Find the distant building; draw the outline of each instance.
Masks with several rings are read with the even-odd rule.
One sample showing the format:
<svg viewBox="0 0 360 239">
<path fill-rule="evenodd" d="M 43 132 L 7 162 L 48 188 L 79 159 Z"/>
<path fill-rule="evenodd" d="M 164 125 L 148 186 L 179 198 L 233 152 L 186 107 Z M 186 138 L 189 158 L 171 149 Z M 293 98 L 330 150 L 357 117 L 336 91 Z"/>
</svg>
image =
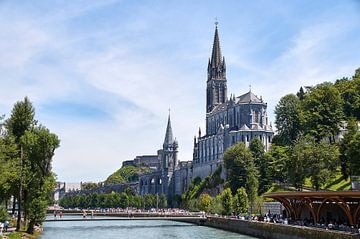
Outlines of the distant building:
<svg viewBox="0 0 360 239">
<path fill-rule="evenodd" d="M 122 167 L 130 165 L 134 166 L 143 167 L 148 167 L 152 169 L 156 169 L 160 167 L 159 155 L 159 151 L 157 155 L 146 155 L 136 156 L 133 160 L 129 160 L 123 161 L 122 166 Z"/>
</svg>

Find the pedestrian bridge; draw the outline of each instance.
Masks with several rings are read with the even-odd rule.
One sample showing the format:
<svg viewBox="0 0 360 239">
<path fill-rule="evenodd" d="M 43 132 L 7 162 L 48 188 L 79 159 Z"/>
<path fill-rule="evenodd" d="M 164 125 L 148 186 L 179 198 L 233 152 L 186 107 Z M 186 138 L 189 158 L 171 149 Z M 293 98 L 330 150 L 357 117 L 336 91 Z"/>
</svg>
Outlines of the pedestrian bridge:
<svg viewBox="0 0 360 239">
<path fill-rule="evenodd" d="M 118 221 L 139 220 L 168 220 L 179 221 L 197 223 L 201 221 L 202 220 L 206 220 L 206 218 L 204 217 L 170 217 L 172 216 L 166 217 L 116 217 L 100 217 L 72 218 L 74 217 L 68 218 L 66 216 L 62 218 L 52 219 L 46 219 L 45 222 L 61 222 L 72 221 L 70 222 L 79 221 Z"/>
</svg>

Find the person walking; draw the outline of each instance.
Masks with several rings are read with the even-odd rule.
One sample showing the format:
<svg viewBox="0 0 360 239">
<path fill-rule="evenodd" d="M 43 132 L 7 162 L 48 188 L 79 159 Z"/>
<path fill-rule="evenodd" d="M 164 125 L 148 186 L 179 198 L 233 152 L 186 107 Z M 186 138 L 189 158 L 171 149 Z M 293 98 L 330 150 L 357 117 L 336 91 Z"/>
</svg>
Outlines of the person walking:
<svg viewBox="0 0 360 239">
<path fill-rule="evenodd" d="M 9 221 L 6 220 L 4 223 L 4 227 L 3 225 L 4 229 L 4 232 L 7 232 L 8 230 L 9 225 Z"/>
<path fill-rule="evenodd" d="M 61 220 L 63 213 L 62 215 L 62 211 L 60 211 L 59 216 Z"/>
<path fill-rule="evenodd" d="M 54 210 L 53 216 L 54 214 L 54 219 L 58 218 L 57 217 L 57 212 Z"/>
</svg>

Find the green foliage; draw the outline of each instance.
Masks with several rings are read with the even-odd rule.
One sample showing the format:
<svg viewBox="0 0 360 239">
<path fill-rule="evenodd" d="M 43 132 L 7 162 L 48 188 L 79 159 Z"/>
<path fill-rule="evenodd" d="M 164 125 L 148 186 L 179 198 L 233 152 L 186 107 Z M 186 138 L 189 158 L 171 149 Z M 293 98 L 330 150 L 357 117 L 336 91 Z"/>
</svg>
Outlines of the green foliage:
<svg viewBox="0 0 360 239">
<path fill-rule="evenodd" d="M 4 207 L 0 206 L 0 222 L 5 222 L 3 221 L 9 220 L 9 215 L 7 211 Z"/>
<path fill-rule="evenodd" d="M 212 205 L 212 201 L 213 201 L 211 196 L 208 194 L 204 193 L 203 195 L 202 193 L 199 199 L 198 204 L 199 209 L 208 213 L 209 212 L 210 212 Z"/>
<path fill-rule="evenodd" d="M 74 195 L 69 195 L 64 197 L 59 201 L 59 205 L 65 208 L 95 209 L 96 208 L 120 208 L 124 209 L 128 207 L 141 208 L 145 207 L 146 209 L 159 207 L 160 208 L 167 208 L 167 197 L 163 194 L 157 195 L 147 194 L 143 196 L 130 194 L 124 191 L 120 193 L 112 192 L 107 194 L 99 193 L 94 193 Z"/>
<path fill-rule="evenodd" d="M 241 187 L 242 188 L 238 188 L 236 193 L 234 196 L 233 205 L 233 209 L 236 214 L 242 213 L 246 213 L 248 211 L 249 205 L 249 199 L 247 194 L 245 188 Z"/>
<path fill-rule="evenodd" d="M 202 180 L 199 177 L 195 177 L 190 185 L 188 190 L 182 195 L 182 200 L 184 208 L 185 207 L 187 207 L 188 201 L 199 198 L 202 193 L 207 189 L 212 189 L 223 183 L 223 179 L 221 179 L 221 176 L 222 168 L 220 165 L 211 175 L 206 177 Z"/>
<path fill-rule="evenodd" d="M 324 84 L 317 85 L 305 98 L 302 102 L 302 117 L 304 128 L 306 133 L 314 137 L 319 142 L 325 138 L 329 138 L 330 142 L 334 142 L 334 137 L 339 131 L 340 124 L 343 118 L 342 103 L 343 103 L 339 92 L 331 83 L 322 83 Z"/>
<path fill-rule="evenodd" d="M 349 160 L 350 168 L 351 169 L 350 171 L 351 175 L 358 176 L 360 175 L 360 132 L 357 132 L 352 138 L 350 142 L 346 151 L 347 156 Z"/>
<path fill-rule="evenodd" d="M 318 191 L 323 185 L 327 184 L 332 175 L 334 175 L 336 170 L 338 166 L 338 155 L 339 155 L 337 146 L 326 143 L 322 141 L 318 143 L 314 138 L 310 137 L 301 137 L 297 142 L 290 150 L 290 155 L 287 166 L 288 174 L 288 180 L 292 183 L 294 187 L 298 189 L 302 189 L 306 178 L 309 177 L 314 188 Z"/>
<path fill-rule="evenodd" d="M 280 99 L 279 103 L 275 106 L 275 124 L 278 131 L 278 145 L 291 145 L 298 137 L 301 131 L 301 123 L 300 112 L 301 114 L 300 105 L 300 99 L 296 96 L 292 94 L 288 94 Z M 302 92 L 299 93 L 300 98 L 304 99 L 304 93 L 302 87 L 301 90 Z"/>
<path fill-rule="evenodd" d="M 271 182 L 277 181 L 281 183 L 285 182 L 287 177 L 287 173 L 286 169 L 288 158 L 289 158 L 288 153 L 288 147 L 284 146 L 278 146 L 274 144 L 273 144 L 268 152 L 265 154 L 264 159 L 266 162 L 267 168 L 267 172 Z"/>
<path fill-rule="evenodd" d="M 351 78 L 353 79 L 343 78 L 335 82 L 335 87 L 337 88 L 340 93 L 341 97 L 343 101 L 343 111 L 345 115 L 345 117 L 350 118 L 354 117 L 358 120 L 360 120 L 360 82 L 359 67 L 359 69 L 356 70 L 355 75 Z"/>
<path fill-rule="evenodd" d="M 230 215 L 232 211 L 233 206 L 233 202 L 232 193 L 230 188 L 226 188 L 228 189 L 222 190 L 224 191 L 220 194 L 221 202 L 223 210 L 223 214 L 226 215 Z"/>
<path fill-rule="evenodd" d="M 20 139 L 25 133 L 27 131 L 31 129 L 36 123 L 34 119 L 35 114 L 35 110 L 32 104 L 28 98 L 29 97 L 25 97 L 23 101 L 20 101 L 16 102 L 12 110 L 10 118 L 6 120 L 6 127 L 9 133 L 10 134 L 14 136 L 15 138 L 16 143 L 19 143 Z"/>
<path fill-rule="evenodd" d="M 105 181 L 105 185 L 117 184 L 122 183 L 131 182 L 139 180 L 139 176 L 145 173 L 151 172 L 149 171 L 151 170 L 147 167 L 140 167 L 131 165 L 127 165 L 127 166 L 121 168 L 109 176 Z"/>
<path fill-rule="evenodd" d="M 258 171 L 255 166 L 253 157 L 251 152 L 241 141 L 226 150 L 224 154 L 224 164 L 227 171 L 227 181 L 231 191 L 235 193 L 239 187 L 245 187 L 250 198 L 251 203 L 256 197 L 258 190 Z"/>
<path fill-rule="evenodd" d="M 347 132 L 344 135 L 344 137 L 340 143 L 339 142 L 339 146 L 340 156 L 339 157 L 341 165 L 341 171 L 344 178 L 346 179 L 349 177 L 350 173 L 350 159 L 348 153 L 349 148 L 350 144 L 358 130 L 358 126 L 357 122 L 355 118 L 350 118 L 347 122 L 346 128 Z"/>
<path fill-rule="evenodd" d="M 254 159 L 254 162 L 257 169 L 259 173 L 259 194 L 261 194 L 267 191 L 267 190 L 271 185 L 271 181 L 268 162 L 265 158 L 264 153 L 265 155 L 265 149 L 263 144 L 259 138 L 257 137 L 256 137 L 251 140 L 249 147 L 250 150 Z"/>
</svg>

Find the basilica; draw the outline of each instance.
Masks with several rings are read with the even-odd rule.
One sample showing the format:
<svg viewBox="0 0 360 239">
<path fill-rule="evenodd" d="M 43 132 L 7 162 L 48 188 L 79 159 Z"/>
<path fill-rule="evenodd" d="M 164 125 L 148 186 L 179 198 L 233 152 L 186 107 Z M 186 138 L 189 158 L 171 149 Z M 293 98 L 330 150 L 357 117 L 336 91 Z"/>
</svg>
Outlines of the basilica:
<svg viewBox="0 0 360 239">
<path fill-rule="evenodd" d="M 199 129 L 198 137 L 194 137 L 193 164 L 193 177 L 198 176 L 202 178 L 211 174 L 222 162 L 223 154 L 226 149 L 238 142 L 242 142 L 248 146 L 250 141 L 257 136 L 264 145 L 266 151 L 269 149 L 274 133 L 268 119 L 267 112 L 267 105 L 262 98 L 255 95 L 251 90 L 248 92 L 239 96 L 232 95 L 228 98 L 227 93 L 227 85 L 225 57 L 222 56 L 221 51 L 218 29 L 216 25 L 211 58 L 209 59 L 207 71 L 206 94 L 206 130 L 205 135 L 201 135 L 201 130 Z"/>
<path fill-rule="evenodd" d="M 153 156 L 140 157 L 142 163 L 151 158 L 157 161 L 156 168 L 150 173 L 145 174 L 140 177 L 139 184 L 139 192 L 141 195 L 148 194 L 165 194 L 171 197 L 175 195 L 181 195 L 189 186 L 192 179 L 196 177 L 204 178 L 216 170 L 223 162 L 223 155 L 226 149 L 238 142 L 243 142 L 247 147 L 250 141 L 256 137 L 260 139 L 267 151 L 269 149 L 274 133 L 268 119 L 267 110 L 267 103 L 263 101 L 262 97 L 258 97 L 250 90 L 246 93 L 239 96 L 232 95 L 228 98 L 227 91 L 227 83 L 225 57 L 222 56 L 221 51 L 218 29 L 216 25 L 211 57 L 208 62 L 206 88 L 206 131 L 203 136 L 199 128 L 198 136 L 194 138 L 194 142 L 193 157 L 192 161 L 179 161 L 177 156 L 178 150 L 178 142 L 174 139 L 169 115 L 164 141 L 162 149 L 158 150 L 158 154 Z"/>
</svg>

